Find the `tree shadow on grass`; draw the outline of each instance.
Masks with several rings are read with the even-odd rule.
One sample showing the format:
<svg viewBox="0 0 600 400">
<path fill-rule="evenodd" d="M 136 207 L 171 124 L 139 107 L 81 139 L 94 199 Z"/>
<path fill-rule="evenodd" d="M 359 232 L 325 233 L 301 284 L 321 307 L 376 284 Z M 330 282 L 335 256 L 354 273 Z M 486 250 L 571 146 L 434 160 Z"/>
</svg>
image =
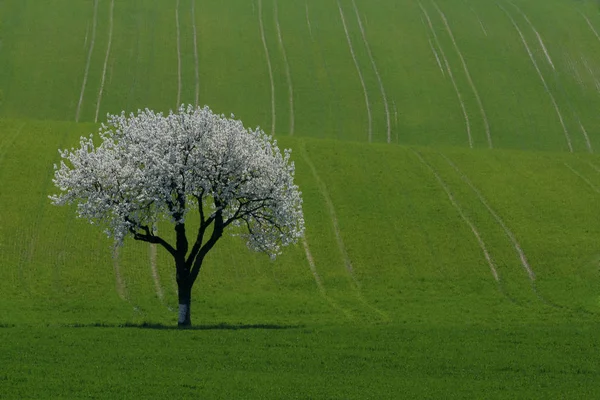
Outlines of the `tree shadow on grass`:
<svg viewBox="0 0 600 400">
<path fill-rule="evenodd" d="M 232 324 L 226 323 L 193 325 L 190 327 L 179 327 L 176 325 L 168 325 L 157 323 L 152 323 L 145 322 L 141 323 L 107 324 L 103 323 L 81 324 L 75 324 L 65 325 L 65 327 L 78 328 L 132 328 L 158 330 L 274 330 L 295 329 L 302 328 L 302 325 L 265 324 Z"/>
</svg>

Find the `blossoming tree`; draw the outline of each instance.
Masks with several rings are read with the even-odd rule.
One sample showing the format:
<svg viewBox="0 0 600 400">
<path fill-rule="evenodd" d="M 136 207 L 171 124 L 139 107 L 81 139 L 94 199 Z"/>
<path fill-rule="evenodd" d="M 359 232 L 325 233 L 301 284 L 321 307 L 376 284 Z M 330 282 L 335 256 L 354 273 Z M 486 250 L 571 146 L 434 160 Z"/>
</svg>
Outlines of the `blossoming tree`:
<svg viewBox="0 0 600 400">
<path fill-rule="evenodd" d="M 178 288 L 179 312 L 178 325 L 191 326 L 190 307 L 192 286 L 197 279 L 207 254 L 227 230 L 246 239 L 249 248 L 267 253 L 273 257 L 280 253 L 281 247 L 295 242 L 303 235 L 304 225 L 301 194 L 294 182 L 294 164 L 290 159 L 290 150 L 280 151 L 276 141 L 259 129 L 245 129 L 241 121 L 215 114 L 207 108 L 182 107 L 166 116 L 146 109 L 135 114 L 109 115 L 108 122 L 99 128 L 99 141 L 92 136 L 81 138 L 79 147 L 59 151 L 63 160 L 55 169 L 54 183 L 61 192 L 50 197 L 54 205 L 77 204 L 77 215 L 93 224 L 105 225 L 107 233 L 121 246 L 125 237 L 160 245 L 173 257 Z M 157 234 L 156 225 L 162 220 L 171 221 L 175 233 L 171 242 Z M 199 228 L 190 237 L 185 225 L 188 217 L 199 218 Z"/>
</svg>

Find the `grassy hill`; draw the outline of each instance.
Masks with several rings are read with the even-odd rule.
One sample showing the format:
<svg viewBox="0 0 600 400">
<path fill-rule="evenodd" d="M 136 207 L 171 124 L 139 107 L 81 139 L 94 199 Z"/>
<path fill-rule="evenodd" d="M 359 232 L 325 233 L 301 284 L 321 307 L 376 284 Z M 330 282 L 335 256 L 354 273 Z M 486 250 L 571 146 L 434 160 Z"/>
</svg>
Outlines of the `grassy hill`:
<svg viewBox="0 0 600 400">
<path fill-rule="evenodd" d="M 54 0 L 38 3 L 7 0 L 0 5 L 0 116 L 6 118 L 100 122 L 107 112 L 133 111 L 146 107 L 167 111 L 182 102 L 208 104 L 218 112 L 234 113 L 251 126 L 259 125 L 269 132 L 360 141 L 391 142 L 418 145 L 441 145 L 586 152 L 600 147 L 598 112 L 600 105 L 600 13 L 594 1 L 532 0 L 492 2 L 480 0 L 422 1 L 308 0 L 303 2 L 230 0 L 226 6 L 220 1 L 163 0 L 91 1 Z"/>
<path fill-rule="evenodd" d="M 600 188 L 600 159 L 595 155 L 395 146 L 310 139 L 281 138 L 282 145 L 293 148 L 298 182 L 304 192 L 307 239 L 273 262 L 263 255 L 251 253 L 236 238 L 226 238 L 211 254 L 194 292 L 193 319 L 199 329 L 186 335 L 164 329 L 174 324 L 176 300 L 172 266 L 164 253 L 130 240 L 116 255 L 101 231 L 73 218 L 73 210 L 50 206 L 52 163 L 57 160 L 56 148 L 74 145 L 80 135 L 95 126 L 69 123 L 2 121 L 0 179 L 1 191 L 0 272 L 3 391 L 8 396 L 107 396 L 123 394 L 157 397 L 168 394 L 222 396 L 288 397 L 304 382 L 298 397 L 393 397 L 399 390 L 409 396 L 476 397 L 488 391 L 498 397 L 598 394 L 595 378 L 599 372 L 595 349 L 600 311 L 598 225 L 594 207 Z M 203 371 L 199 382 L 193 375 L 177 376 L 192 367 Z M 533 379 L 541 385 L 535 391 L 529 386 Z M 149 365 L 135 360 L 149 356 Z"/>
</svg>

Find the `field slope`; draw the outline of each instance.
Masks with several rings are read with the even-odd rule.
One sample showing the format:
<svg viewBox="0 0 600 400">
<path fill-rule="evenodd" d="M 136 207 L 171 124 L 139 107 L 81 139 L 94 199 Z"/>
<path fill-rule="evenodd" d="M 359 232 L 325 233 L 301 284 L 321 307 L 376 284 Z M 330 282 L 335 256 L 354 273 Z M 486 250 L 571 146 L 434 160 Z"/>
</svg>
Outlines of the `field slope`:
<svg viewBox="0 0 600 400">
<path fill-rule="evenodd" d="M 398 389 L 416 397 L 427 383 L 434 398 L 446 393 L 450 384 L 459 398 L 492 390 L 498 397 L 531 396 L 543 393 L 573 395 L 596 394 L 598 317 L 600 313 L 598 225 L 594 205 L 600 193 L 600 159 L 594 155 L 390 146 L 309 139 L 282 138 L 281 144 L 293 148 L 299 183 L 304 191 L 307 226 L 306 243 L 290 249 L 274 263 L 261 255 L 249 253 L 235 237 L 224 240 L 211 255 L 194 292 L 193 319 L 200 329 L 187 334 L 158 329 L 174 325 L 176 300 L 172 266 L 164 253 L 130 241 L 117 254 L 99 230 L 73 218 L 73 210 L 52 208 L 46 196 L 52 192 L 51 175 L 57 147 L 73 145 L 92 125 L 7 120 L 1 123 L 0 186 L 12 189 L 0 192 L 0 260 L 2 389 L 8 397 L 20 397 L 26 389 L 49 396 L 132 394 L 204 393 L 209 396 L 230 377 L 232 368 L 237 384 L 228 388 L 227 395 L 290 396 L 303 379 L 307 397 L 363 398 L 367 393 L 392 398 Z M 191 367 L 203 371 L 201 380 L 175 373 Z M 137 362 L 153 347 L 150 365 Z M 541 391 L 530 392 L 530 380 L 537 380 Z M 102 369 L 101 379 L 95 384 L 93 368 Z M 163 365 L 176 366 L 172 373 L 162 374 Z M 47 369 L 53 370 L 49 379 L 40 379 Z M 82 368 L 81 380 L 69 380 Z M 120 363 L 131 367 L 105 370 Z"/>
</svg>

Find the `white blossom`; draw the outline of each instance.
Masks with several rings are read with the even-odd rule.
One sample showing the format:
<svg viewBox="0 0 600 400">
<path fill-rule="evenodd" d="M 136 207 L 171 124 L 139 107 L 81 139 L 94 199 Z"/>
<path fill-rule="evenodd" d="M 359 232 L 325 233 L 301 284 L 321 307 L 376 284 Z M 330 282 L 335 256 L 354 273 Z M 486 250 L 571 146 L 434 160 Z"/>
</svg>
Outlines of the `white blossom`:
<svg viewBox="0 0 600 400">
<path fill-rule="evenodd" d="M 167 116 L 146 109 L 135 114 L 108 115 L 108 122 L 99 129 L 98 136 L 81 137 L 79 147 L 59 151 L 62 158 L 60 165 L 55 165 L 54 183 L 60 192 L 50 197 L 55 205 L 76 204 L 78 216 L 94 224 L 104 225 L 108 234 L 121 243 L 126 236 L 130 235 L 139 240 L 157 240 L 153 228 L 160 220 L 169 220 L 176 226 L 183 226 L 191 209 L 199 211 L 201 223 L 209 224 L 221 217 L 222 227 L 245 237 L 249 248 L 265 252 L 272 256 L 279 254 L 281 247 L 295 242 L 303 235 L 304 227 L 301 192 L 294 182 L 295 169 L 290 150 L 280 151 L 275 140 L 258 128 L 254 130 L 245 128 L 241 121 L 213 113 L 208 107 L 198 108 L 182 105 L 177 112 L 170 112 Z"/>
</svg>

